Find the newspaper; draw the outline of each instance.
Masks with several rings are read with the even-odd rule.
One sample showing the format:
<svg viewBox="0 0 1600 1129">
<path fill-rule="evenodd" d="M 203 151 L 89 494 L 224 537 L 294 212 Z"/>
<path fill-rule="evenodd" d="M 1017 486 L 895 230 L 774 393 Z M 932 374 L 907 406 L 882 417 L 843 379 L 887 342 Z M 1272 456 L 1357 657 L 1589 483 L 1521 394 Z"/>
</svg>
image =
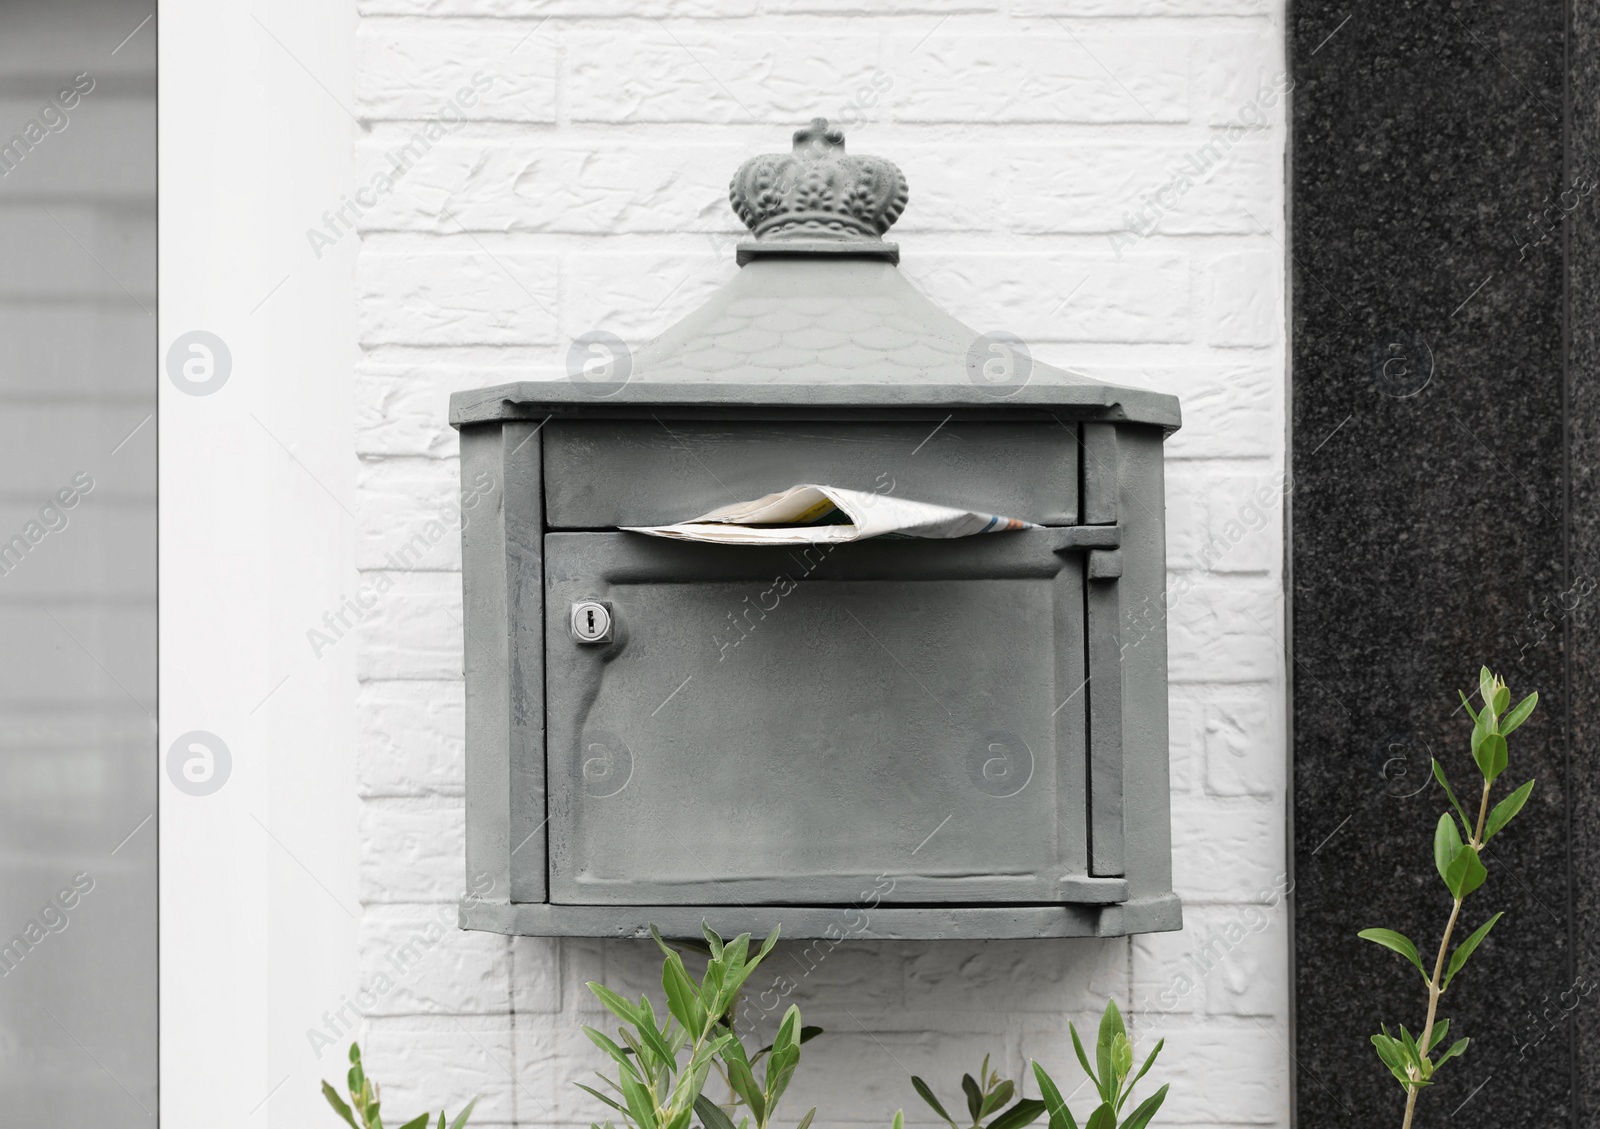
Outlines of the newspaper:
<svg viewBox="0 0 1600 1129">
<path fill-rule="evenodd" d="M 803 484 L 751 501 L 722 507 L 692 520 L 668 526 L 626 527 L 629 531 L 682 540 L 739 545 L 783 545 L 851 542 L 878 536 L 942 539 L 1040 527 L 1032 523 L 1007 517 L 823 485 Z"/>
</svg>

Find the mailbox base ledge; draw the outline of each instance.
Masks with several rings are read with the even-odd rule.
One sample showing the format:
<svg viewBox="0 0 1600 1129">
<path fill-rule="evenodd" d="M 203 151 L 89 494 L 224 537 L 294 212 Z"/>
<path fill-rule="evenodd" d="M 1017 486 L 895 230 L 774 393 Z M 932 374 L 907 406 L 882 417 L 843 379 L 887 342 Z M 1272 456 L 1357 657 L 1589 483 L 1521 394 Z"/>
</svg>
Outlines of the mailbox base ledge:
<svg viewBox="0 0 1600 1129">
<path fill-rule="evenodd" d="M 1183 928 L 1178 896 L 1169 894 L 1115 905 L 895 907 L 809 906 L 590 906 L 519 903 L 462 902 L 460 909 L 460 928 L 508 935 L 645 938 L 652 923 L 668 937 L 699 937 L 703 920 L 727 936 L 747 932 L 762 936 L 778 925 L 787 939 L 851 938 L 884 940 L 1007 939 L 1127 936 L 1136 933 L 1172 931 Z"/>
</svg>

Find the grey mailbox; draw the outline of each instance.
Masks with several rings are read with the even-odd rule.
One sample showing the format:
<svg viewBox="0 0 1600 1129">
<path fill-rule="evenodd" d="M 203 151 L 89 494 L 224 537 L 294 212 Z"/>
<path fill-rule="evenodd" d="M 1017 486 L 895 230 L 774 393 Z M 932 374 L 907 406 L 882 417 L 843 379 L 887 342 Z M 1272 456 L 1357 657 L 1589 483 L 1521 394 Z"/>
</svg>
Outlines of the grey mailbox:
<svg viewBox="0 0 1600 1129">
<path fill-rule="evenodd" d="M 1174 397 L 1102 383 L 1033 361 L 1013 336 L 972 332 L 919 293 L 898 272 L 898 247 L 881 239 L 908 200 L 905 178 L 889 161 L 845 155 L 842 135 L 820 120 L 796 133 L 793 153 L 752 158 L 735 175 L 730 197 L 753 236 L 738 246 L 739 276 L 645 348 L 566 381 L 516 383 L 453 395 L 450 420 L 460 430 L 463 481 L 478 499 L 464 526 L 467 872 L 477 894 L 462 903 L 463 927 L 529 935 L 697 934 L 703 918 L 726 934 L 781 925 L 787 937 L 1107 937 L 1181 927 L 1181 908 L 1171 889 L 1164 586 L 1163 439 L 1180 424 Z M 667 524 L 806 482 L 1016 516 L 1043 527 L 950 540 L 875 539 L 835 546 L 742 547 L 654 539 L 620 527 Z"/>
</svg>

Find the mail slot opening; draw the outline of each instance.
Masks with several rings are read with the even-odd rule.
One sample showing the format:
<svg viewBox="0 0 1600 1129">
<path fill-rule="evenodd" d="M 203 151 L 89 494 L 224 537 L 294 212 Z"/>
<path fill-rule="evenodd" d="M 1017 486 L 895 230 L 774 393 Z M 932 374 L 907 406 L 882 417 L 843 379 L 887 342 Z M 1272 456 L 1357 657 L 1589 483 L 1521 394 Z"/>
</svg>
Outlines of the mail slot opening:
<svg viewBox="0 0 1600 1129">
<path fill-rule="evenodd" d="M 1027 520 L 982 510 L 967 510 L 896 496 L 892 492 L 870 493 L 822 484 L 800 484 L 761 497 L 725 505 L 690 520 L 669 525 L 627 527 L 627 531 L 674 539 L 726 545 L 835 545 L 881 537 L 943 540 L 1011 532 L 1039 527 Z"/>
</svg>

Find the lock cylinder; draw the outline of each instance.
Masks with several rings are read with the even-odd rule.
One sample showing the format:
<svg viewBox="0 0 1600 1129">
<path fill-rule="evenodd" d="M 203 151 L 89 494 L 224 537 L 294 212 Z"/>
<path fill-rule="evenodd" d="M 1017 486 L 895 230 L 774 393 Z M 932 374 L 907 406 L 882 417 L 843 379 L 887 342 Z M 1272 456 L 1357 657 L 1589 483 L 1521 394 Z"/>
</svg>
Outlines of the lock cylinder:
<svg viewBox="0 0 1600 1129">
<path fill-rule="evenodd" d="M 586 645 L 606 644 L 613 641 L 613 615 L 608 602 L 592 599 L 575 601 L 571 606 L 569 622 L 570 633 L 576 642 Z"/>
</svg>

